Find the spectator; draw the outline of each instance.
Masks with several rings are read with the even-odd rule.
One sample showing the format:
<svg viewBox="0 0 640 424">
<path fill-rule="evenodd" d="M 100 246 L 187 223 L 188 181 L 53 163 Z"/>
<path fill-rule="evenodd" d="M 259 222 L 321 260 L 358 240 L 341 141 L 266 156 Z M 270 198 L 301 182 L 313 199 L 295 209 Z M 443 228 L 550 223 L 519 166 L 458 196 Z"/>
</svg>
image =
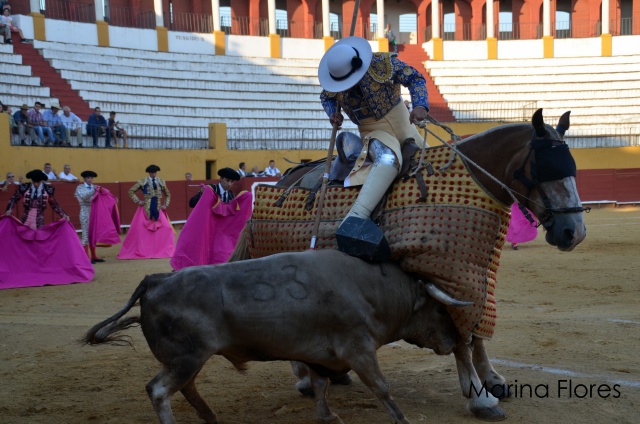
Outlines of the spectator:
<svg viewBox="0 0 640 424">
<path fill-rule="evenodd" d="M 240 174 L 230 168 L 226 167 L 218 171 L 218 175 L 221 177 L 219 183 L 214 185 L 208 184 L 219 197 L 223 203 L 228 203 L 236 197 L 230 189 L 234 182 L 240 180 Z M 205 187 L 203 186 L 198 193 L 191 198 L 189 202 L 189 207 L 194 208 L 201 197 Z"/>
<path fill-rule="evenodd" d="M 91 209 L 91 201 L 96 191 L 102 189 L 98 186 L 93 184 L 93 179 L 97 177 L 97 174 L 92 171 L 88 170 L 82 172 L 81 175 L 84 180 L 84 183 L 77 186 L 74 194 L 80 204 L 80 220 L 82 232 L 82 237 L 81 241 L 86 254 L 91 259 L 91 263 L 93 264 L 106 261 L 103 259 L 98 258 L 95 249 L 96 246 L 89 246 L 89 240 L 88 240 Z M 91 248 L 91 255 L 89 255 L 89 247 Z"/>
<path fill-rule="evenodd" d="M 52 130 L 56 138 L 52 145 L 56 146 L 70 146 L 70 144 L 66 142 L 66 127 L 64 126 L 58 113 L 60 109 L 60 105 L 56 103 L 52 103 L 49 110 L 44 111 L 42 115 L 43 119 L 47 123 L 48 127 Z"/>
<path fill-rule="evenodd" d="M 268 176 L 277 177 L 281 177 L 281 173 L 279 169 L 275 167 L 275 161 L 270 159 L 269 166 L 265 169 L 264 173 Z"/>
<path fill-rule="evenodd" d="M 9 3 L 11 2 L 8 0 L 0 0 L 0 10 L 5 11 L 3 10 L 8 9 L 11 11 L 11 6 Z"/>
<path fill-rule="evenodd" d="M 83 143 L 82 136 L 82 122 L 80 118 L 74 114 L 68 106 L 63 106 L 63 113 L 60 117 L 61 121 L 64 126 L 66 130 L 65 135 L 65 139 L 69 142 L 71 139 L 72 134 L 77 137 L 78 147 L 82 147 Z"/>
<path fill-rule="evenodd" d="M 169 205 L 170 201 L 170 193 L 163 179 L 157 178 L 157 173 L 161 169 L 155 165 L 149 165 L 145 171 L 149 176 L 140 180 L 129 189 L 128 193 L 130 198 L 139 205 L 145 207 L 145 211 L 148 218 L 155 221 L 159 220 L 159 209 L 165 210 Z M 136 193 L 139 189 L 143 192 L 144 200 L 140 200 Z M 165 196 L 165 202 L 161 206 L 163 193 Z"/>
<path fill-rule="evenodd" d="M 391 28 L 391 24 L 389 23 L 388 23 L 384 34 L 386 39 L 387 37 L 389 44 L 392 48 L 394 53 L 397 53 L 397 49 L 396 38 L 395 34 Z"/>
<path fill-rule="evenodd" d="M 55 141 L 55 137 L 50 127 L 48 127 L 46 121 L 44 121 L 43 116 L 39 109 L 45 105 L 39 102 L 36 102 L 33 109 L 29 110 L 28 115 L 29 124 L 33 127 L 33 129 L 38 135 L 43 145 L 47 146 L 51 143 Z M 49 139 L 45 144 L 44 132 L 46 132 Z"/>
<path fill-rule="evenodd" d="M 63 172 L 62 172 L 58 175 L 58 179 L 62 182 L 70 182 L 74 183 L 79 181 L 78 178 L 71 174 L 71 167 L 69 164 L 65 164 Z"/>
<path fill-rule="evenodd" d="M 35 230 L 41 228 L 45 223 L 44 213 L 47 203 L 64 219 L 69 220 L 68 216 L 54 198 L 55 189 L 51 186 L 43 183 L 47 178 L 46 174 L 40 170 L 32 170 L 25 176 L 33 182 L 21 184 L 16 192 L 9 201 L 6 211 L 6 216 L 11 216 L 15 206 L 21 198 L 23 201 L 24 212 L 21 220 L 22 223 Z"/>
<path fill-rule="evenodd" d="M 112 111 L 109 118 L 108 122 L 108 126 L 110 134 L 114 141 L 115 147 L 118 148 L 118 142 L 119 138 L 123 138 L 123 148 L 127 148 L 127 134 L 126 130 L 119 126 L 119 121 L 115 121 L 116 116 L 116 112 Z"/>
<path fill-rule="evenodd" d="M 265 176 L 265 172 L 264 171 L 260 171 L 258 166 L 256 165 L 255 164 L 252 168 L 251 174 L 250 172 L 248 175 L 248 176 L 253 177 L 263 177 Z"/>
<path fill-rule="evenodd" d="M 10 25 L 6 25 L 2 19 L 0 19 L 0 35 L 2 35 L 4 40 L 4 44 L 12 44 L 11 32 L 11 28 Z"/>
<path fill-rule="evenodd" d="M 404 103 L 408 111 L 410 112 L 412 111 L 411 104 L 409 100 L 404 100 Z"/>
<path fill-rule="evenodd" d="M 191 173 L 187 172 L 185 175 L 186 182 L 187 181 L 191 181 L 193 180 L 192 175 Z"/>
<path fill-rule="evenodd" d="M 35 134 L 32 127 L 29 123 L 28 112 L 29 107 L 25 104 L 23 104 L 20 109 L 14 113 L 13 118 L 17 127 L 13 129 L 13 132 L 19 134 L 20 140 L 21 145 L 27 145 L 26 141 L 27 133 L 28 133 L 31 139 L 30 144 L 33 146 L 38 145 L 35 141 Z"/>
<path fill-rule="evenodd" d="M 18 33 L 22 42 L 27 44 L 27 40 L 24 37 L 22 30 L 13 24 L 13 19 L 10 15 L 10 8 L 3 8 L 2 15 L 0 19 L 5 26 L 5 41 L 6 39 L 6 33 L 8 28 L 10 32 Z M 9 38 L 10 44 L 12 44 L 11 36 Z"/>
<path fill-rule="evenodd" d="M 105 148 L 111 148 L 110 141 L 111 134 L 108 130 L 107 122 L 101 114 L 101 109 L 98 107 L 96 107 L 93 114 L 90 115 L 87 124 L 87 135 L 91 136 L 93 140 L 93 147 L 95 148 L 99 147 L 98 144 L 98 138 L 103 135 L 105 135 Z"/>
<path fill-rule="evenodd" d="M 55 181 L 57 180 L 56 171 L 52 169 L 52 165 L 49 163 L 45 163 L 44 168 L 44 172 L 48 179 L 44 181 Z"/>
<path fill-rule="evenodd" d="M 1 185 L 0 191 L 6 192 L 11 186 L 16 185 L 20 185 L 22 182 L 22 176 L 19 177 L 19 182 L 15 180 L 15 176 L 13 172 L 9 172 L 6 174 L 6 178 L 4 181 L 0 182 L 0 187 Z"/>
<path fill-rule="evenodd" d="M 246 166 L 245 162 L 240 162 L 239 165 L 238 173 L 241 177 L 245 177 L 248 175 L 246 171 Z"/>
</svg>

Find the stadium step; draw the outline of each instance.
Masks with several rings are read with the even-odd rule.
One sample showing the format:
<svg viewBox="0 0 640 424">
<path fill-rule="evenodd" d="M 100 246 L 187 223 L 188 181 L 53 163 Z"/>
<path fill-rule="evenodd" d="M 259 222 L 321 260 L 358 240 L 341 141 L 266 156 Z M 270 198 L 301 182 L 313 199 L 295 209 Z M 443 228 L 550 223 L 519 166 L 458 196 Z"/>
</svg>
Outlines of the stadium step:
<svg viewBox="0 0 640 424">
<path fill-rule="evenodd" d="M 442 122 L 455 122 L 456 120 L 439 90 L 424 65 L 425 61 L 429 60 L 428 54 L 424 50 L 421 45 L 413 44 L 403 44 L 398 46 L 398 57 L 403 61 L 420 71 L 424 75 L 427 82 L 427 88 L 430 106 L 430 115 Z"/>
<path fill-rule="evenodd" d="M 70 84 L 60 76 L 59 72 L 54 69 L 38 52 L 31 44 L 23 43 L 16 43 L 14 46 L 14 52 L 22 56 L 24 65 L 30 65 L 33 76 L 40 77 L 41 86 L 49 87 L 51 96 L 57 98 L 62 106 L 69 106 L 76 115 L 85 122 L 92 112 L 88 103 L 81 98 L 76 90 L 73 90 Z M 50 105 L 45 106 L 50 107 Z"/>
</svg>

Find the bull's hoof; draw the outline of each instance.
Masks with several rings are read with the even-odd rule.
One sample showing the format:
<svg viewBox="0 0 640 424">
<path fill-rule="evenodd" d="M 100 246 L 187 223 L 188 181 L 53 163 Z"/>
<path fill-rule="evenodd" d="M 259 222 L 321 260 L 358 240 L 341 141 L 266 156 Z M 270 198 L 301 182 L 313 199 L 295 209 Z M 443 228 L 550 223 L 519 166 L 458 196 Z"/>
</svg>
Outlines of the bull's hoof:
<svg viewBox="0 0 640 424">
<path fill-rule="evenodd" d="M 314 397 L 315 395 L 313 388 L 311 386 L 310 382 L 308 378 L 307 378 L 297 382 L 295 386 L 298 391 L 304 396 L 310 397 Z"/>
<path fill-rule="evenodd" d="M 330 380 L 331 384 L 340 385 L 348 385 L 352 384 L 353 381 L 349 374 L 345 374 L 340 376 L 335 377 L 331 377 Z"/>
<path fill-rule="evenodd" d="M 475 416 L 477 418 L 484 421 L 493 422 L 501 421 L 507 419 L 505 411 L 498 406 L 494 406 L 492 407 L 487 407 L 483 408 L 471 409 L 471 411 Z"/>
</svg>

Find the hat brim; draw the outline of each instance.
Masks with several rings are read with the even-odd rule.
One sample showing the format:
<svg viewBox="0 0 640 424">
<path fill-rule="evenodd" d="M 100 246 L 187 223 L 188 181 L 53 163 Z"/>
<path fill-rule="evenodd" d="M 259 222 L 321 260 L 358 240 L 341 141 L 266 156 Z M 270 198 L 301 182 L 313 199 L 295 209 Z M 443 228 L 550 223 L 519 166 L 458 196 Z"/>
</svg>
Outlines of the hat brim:
<svg viewBox="0 0 640 424">
<path fill-rule="evenodd" d="M 325 53 L 320 62 L 318 70 L 318 77 L 320 84 L 324 90 L 331 92 L 339 92 L 344 91 L 352 87 L 356 84 L 363 78 L 367 71 L 371 62 L 373 56 L 373 52 L 370 43 L 363 38 L 354 36 L 339 40 Z M 364 65 L 357 70 L 346 79 L 338 81 L 331 77 L 328 67 L 328 58 L 335 46 L 346 44 L 356 49 Z"/>
</svg>

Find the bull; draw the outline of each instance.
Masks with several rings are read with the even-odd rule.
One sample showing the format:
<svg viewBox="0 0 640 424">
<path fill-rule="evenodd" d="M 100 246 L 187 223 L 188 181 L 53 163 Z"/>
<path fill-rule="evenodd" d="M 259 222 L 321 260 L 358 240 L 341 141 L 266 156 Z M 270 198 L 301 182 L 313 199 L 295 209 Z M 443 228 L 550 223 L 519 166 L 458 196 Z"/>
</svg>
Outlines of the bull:
<svg viewBox="0 0 640 424">
<path fill-rule="evenodd" d="M 376 351 L 380 346 L 402 339 L 417 346 L 432 349 L 439 354 L 449 354 L 461 343 L 446 306 L 466 306 L 465 302 L 454 300 L 429 283 L 422 283 L 392 263 L 372 264 L 333 250 L 279 254 L 259 259 L 215 265 L 187 268 L 175 273 L 157 274 L 146 276 L 121 311 L 91 328 L 82 339 L 83 344 L 129 343 L 122 331 L 139 323 L 150 349 L 163 368 L 145 387 L 161 424 L 175 423 L 170 403 L 171 397 L 179 390 L 206 423 L 217 423 L 217 417 L 197 391 L 194 379 L 211 355 L 222 355 L 239 370 L 244 370 L 248 361 L 291 360 L 306 365 L 313 390 L 319 422 L 342 421 L 329 408 L 326 400 L 329 378 L 342 376 L 352 369 L 381 401 L 395 423 L 409 423 L 389 393 L 389 386 L 378 365 Z M 140 316 L 125 316 L 139 300 Z M 481 403 L 490 397 L 479 397 L 475 401 Z M 474 405 L 486 408 L 493 405 Z M 483 386 L 478 379 L 476 387 Z"/>
</svg>

